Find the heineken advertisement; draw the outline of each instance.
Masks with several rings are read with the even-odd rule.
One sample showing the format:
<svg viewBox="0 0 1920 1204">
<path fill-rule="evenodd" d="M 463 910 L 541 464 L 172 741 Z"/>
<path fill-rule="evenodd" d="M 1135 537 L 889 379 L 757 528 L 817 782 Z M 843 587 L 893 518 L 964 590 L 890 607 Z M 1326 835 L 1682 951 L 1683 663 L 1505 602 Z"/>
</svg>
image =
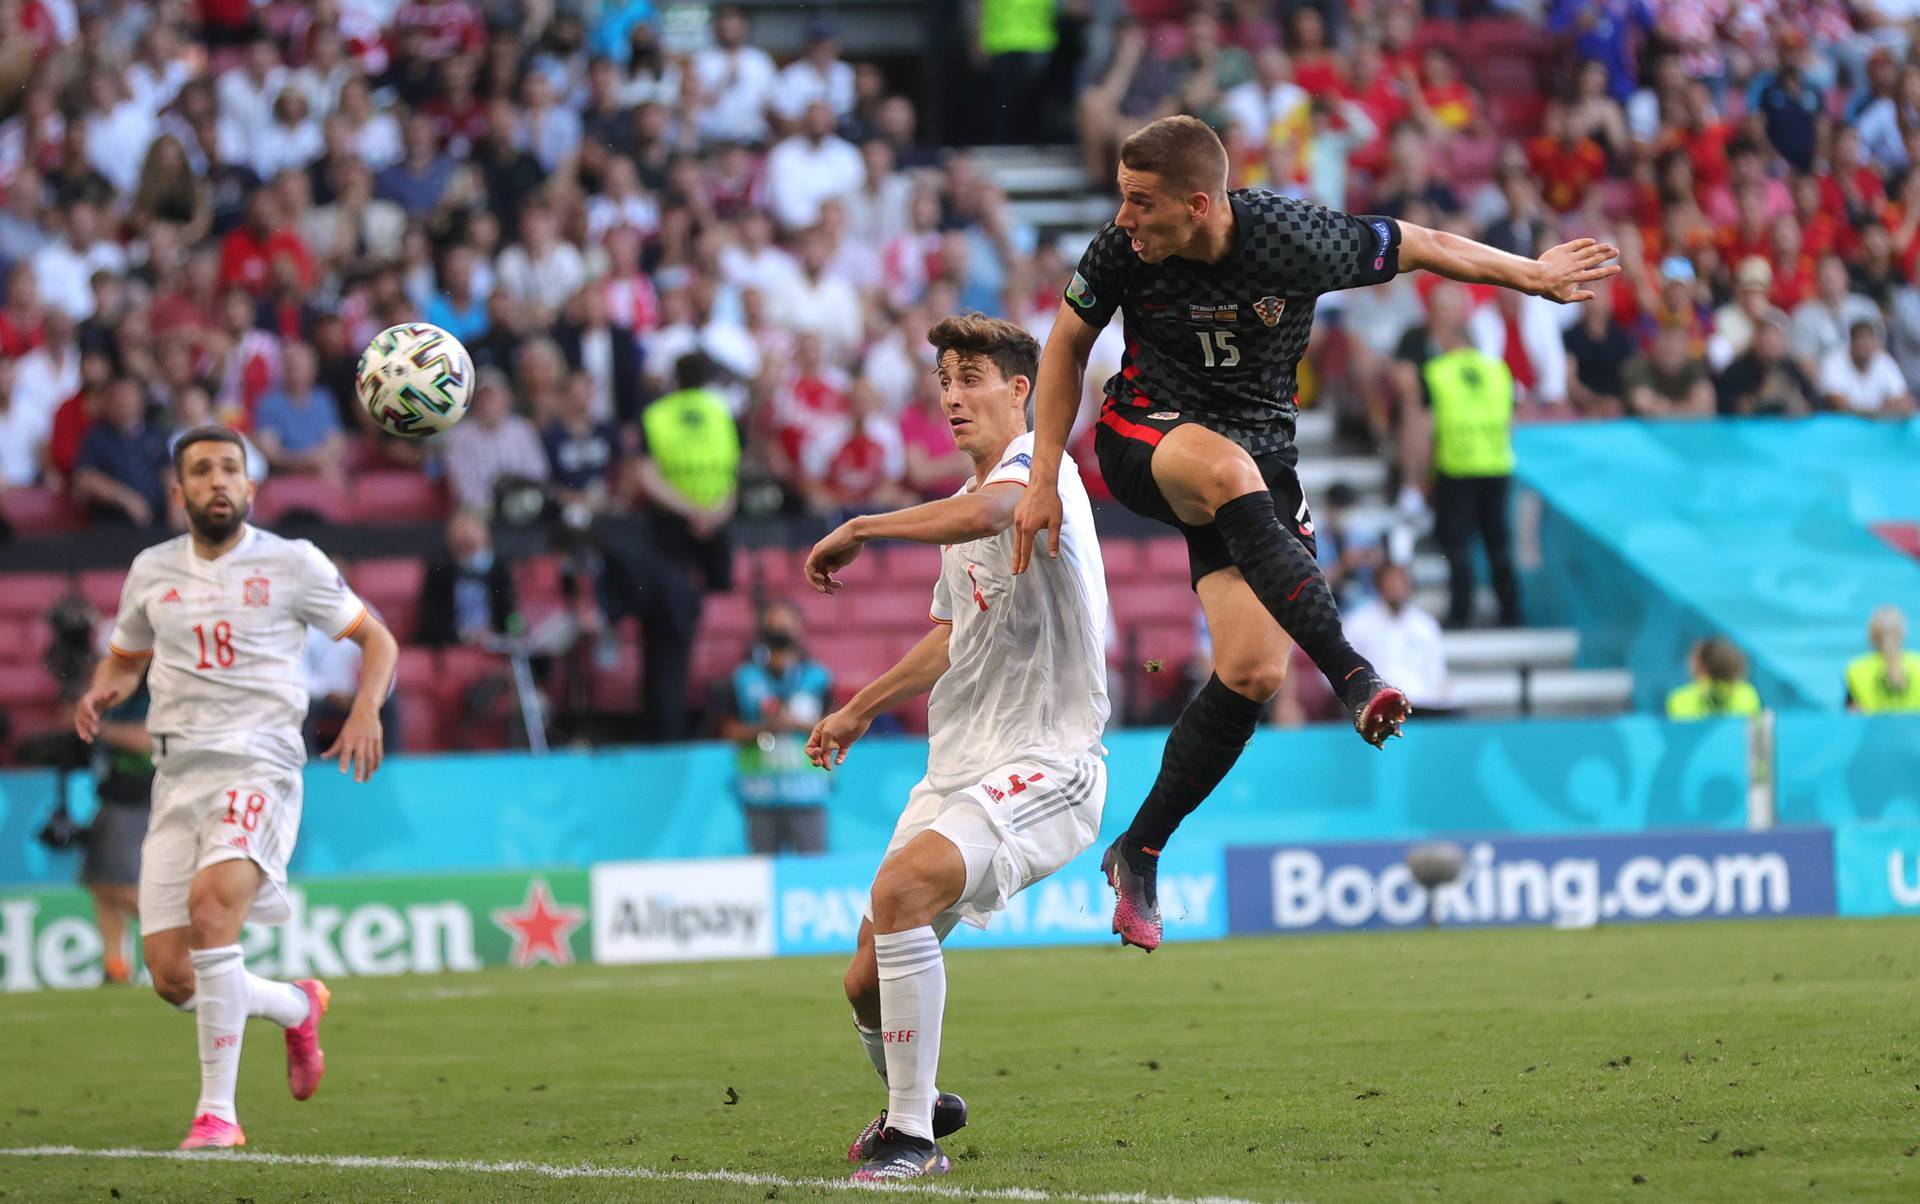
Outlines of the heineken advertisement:
<svg viewBox="0 0 1920 1204">
<path fill-rule="evenodd" d="M 291 891 L 291 918 L 282 926 L 247 925 L 241 943 L 253 972 L 274 977 L 381 975 L 471 970 L 486 966 L 568 965 L 591 960 L 587 873 L 579 869 L 431 877 L 326 879 L 298 881 Z M 102 980 L 101 947 L 87 895 L 77 890 L 0 892 L 0 991 L 91 987 Z"/>
</svg>

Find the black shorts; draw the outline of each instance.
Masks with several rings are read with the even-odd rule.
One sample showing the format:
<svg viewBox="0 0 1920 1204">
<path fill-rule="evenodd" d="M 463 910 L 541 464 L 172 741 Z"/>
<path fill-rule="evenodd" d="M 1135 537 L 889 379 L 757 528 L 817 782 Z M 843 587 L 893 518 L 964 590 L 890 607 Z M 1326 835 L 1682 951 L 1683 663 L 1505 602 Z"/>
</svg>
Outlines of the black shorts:
<svg viewBox="0 0 1920 1204">
<path fill-rule="evenodd" d="M 1185 413 L 1107 402 L 1102 411 L 1095 446 L 1103 478 L 1115 497 L 1135 513 L 1177 528 L 1187 540 L 1192 585 L 1216 571 L 1234 566 L 1233 559 L 1215 525 L 1193 526 L 1180 521 L 1154 479 L 1150 462 L 1161 439 L 1175 427 L 1198 420 Z M 1271 494 L 1281 524 L 1317 556 L 1313 521 L 1297 474 L 1285 453 L 1277 452 L 1254 459 Z"/>
</svg>

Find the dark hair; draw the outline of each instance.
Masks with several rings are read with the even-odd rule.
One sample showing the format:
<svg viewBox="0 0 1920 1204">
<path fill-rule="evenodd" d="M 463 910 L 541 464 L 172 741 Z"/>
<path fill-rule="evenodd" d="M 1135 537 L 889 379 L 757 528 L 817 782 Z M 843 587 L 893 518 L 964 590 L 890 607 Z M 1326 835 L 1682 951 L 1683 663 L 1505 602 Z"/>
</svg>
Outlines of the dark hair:
<svg viewBox="0 0 1920 1204">
<path fill-rule="evenodd" d="M 676 387 L 682 391 L 706 388 L 718 375 L 718 368 L 714 361 L 703 351 L 695 350 L 680 356 L 674 365 Z"/>
<path fill-rule="evenodd" d="M 172 455 L 174 471 L 177 478 L 183 478 L 184 456 L 189 447 L 202 442 L 219 442 L 229 444 L 240 450 L 243 466 L 246 458 L 246 445 L 238 433 L 224 426 L 208 425 L 190 429 L 180 436 L 174 447 Z"/>
<path fill-rule="evenodd" d="M 1132 171 L 1157 174 L 1170 190 L 1182 196 L 1201 191 L 1217 199 L 1224 195 L 1228 169 L 1227 153 L 1217 134 L 1201 119 L 1188 115 L 1172 115 L 1151 122 L 1127 138 L 1120 148 L 1120 163 Z"/>
<path fill-rule="evenodd" d="M 1719 684 L 1732 684 L 1745 679 L 1747 668 L 1746 659 L 1738 647 L 1725 637 L 1715 636 L 1704 640 L 1699 646 L 1699 658 L 1702 669 L 1710 680 Z"/>
<path fill-rule="evenodd" d="M 963 359 L 979 358 L 991 361 L 1005 379 L 1010 381 L 1017 376 L 1025 376 L 1031 384 L 1036 380 L 1040 350 L 1038 343 L 1025 329 L 1011 322 L 977 313 L 964 313 L 943 318 L 928 331 L 927 341 L 935 349 L 937 361 L 950 351 Z"/>
</svg>

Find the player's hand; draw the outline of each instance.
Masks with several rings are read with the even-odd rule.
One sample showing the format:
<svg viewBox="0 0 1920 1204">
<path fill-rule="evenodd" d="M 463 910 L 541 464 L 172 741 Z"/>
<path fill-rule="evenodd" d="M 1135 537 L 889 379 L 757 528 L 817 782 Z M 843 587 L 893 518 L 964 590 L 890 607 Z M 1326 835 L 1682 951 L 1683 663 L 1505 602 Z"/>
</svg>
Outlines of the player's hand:
<svg viewBox="0 0 1920 1204">
<path fill-rule="evenodd" d="M 849 748 L 870 729 L 871 719 L 860 717 L 847 708 L 842 708 L 820 720 L 814 727 L 808 739 L 806 752 L 811 763 L 820 768 L 830 770 L 844 763 Z"/>
<path fill-rule="evenodd" d="M 818 542 L 810 552 L 804 566 L 804 574 L 809 584 L 822 594 L 833 594 L 838 592 L 844 584 L 832 575 L 843 569 L 858 557 L 864 544 L 853 536 L 850 522 L 843 524 Z"/>
<path fill-rule="evenodd" d="M 1031 481 L 1015 512 L 1014 521 L 1015 542 L 1013 557 L 1013 571 L 1016 575 L 1024 573 L 1030 564 L 1037 534 L 1047 532 L 1047 551 L 1050 556 L 1058 557 L 1060 533 L 1063 521 L 1063 510 L 1056 485 L 1042 480 L 1036 476 Z"/>
<path fill-rule="evenodd" d="M 379 767 L 384 753 L 383 732 L 377 709 L 355 705 L 335 742 L 322 755 L 323 761 L 339 758 L 341 771 L 352 774 L 354 782 L 365 783 Z"/>
<path fill-rule="evenodd" d="M 1616 261 L 1620 252 L 1614 245 L 1589 238 L 1581 238 L 1551 248 L 1539 256 L 1538 262 L 1543 272 L 1538 294 L 1560 303 L 1578 303 L 1591 299 L 1594 294 L 1586 285 L 1618 274 L 1622 268 Z"/>
<path fill-rule="evenodd" d="M 75 704 L 74 719 L 76 734 L 84 741 L 90 743 L 95 740 L 100 730 L 102 712 L 116 705 L 120 700 L 116 690 L 108 687 L 95 687 L 87 691 Z"/>
</svg>

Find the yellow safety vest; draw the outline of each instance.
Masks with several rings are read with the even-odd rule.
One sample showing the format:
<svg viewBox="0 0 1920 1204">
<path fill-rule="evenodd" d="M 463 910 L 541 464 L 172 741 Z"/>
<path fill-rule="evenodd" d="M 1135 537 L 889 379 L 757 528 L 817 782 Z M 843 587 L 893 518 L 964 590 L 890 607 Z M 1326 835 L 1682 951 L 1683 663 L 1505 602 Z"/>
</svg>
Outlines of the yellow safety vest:
<svg viewBox="0 0 1920 1204">
<path fill-rule="evenodd" d="M 1863 655 L 1850 662 L 1845 672 L 1849 697 L 1863 713 L 1894 712 L 1920 712 L 1920 653 L 1902 652 L 1901 659 L 1906 678 L 1906 689 L 1896 693 L 1889 685 L 1884 658 L 1876 652 Z"/>
<path fill-rule="evenodd" d="M 1054 0 L 982 0 L 980 41 L 982 51 L 989 56 L 1018 52 L 1042 54 L 1053 52 L 1057 43 Z"/>
<path fill-rule="evenodd" d="M 1422 372 L 1433 412 L 1434 469 L 1441 475 L 1454 478 L 1495 477 L 1511 474 L 1515 465 L 1510 436 L 1515 393 L 1511 374 L 1504 362 L 1470 347 L 1461 347 L 1426 362 Z"/>
<path fill-rule="evenodd" d="M 1670 719 L 1684 721 L 1704 719 L 1723 715 L 1750 716 L 1761 711 L 1761 703 L 1756 689 L 1749 682 L 1719 683 L 1708 680 L 1698 680 L 1670 692 L 1667 701 L 1667 714 Z"/>
<path fill-rule="evenodd" d="M 736 488 L 741 451 L 737 427 L 721 396 L 707 389 L 692 389 L 672 393 L 647 406 L 641 417 L 648 453 L 670 485 L 698 506 L 711 507 L 725 500 Z"/>
</svg>

